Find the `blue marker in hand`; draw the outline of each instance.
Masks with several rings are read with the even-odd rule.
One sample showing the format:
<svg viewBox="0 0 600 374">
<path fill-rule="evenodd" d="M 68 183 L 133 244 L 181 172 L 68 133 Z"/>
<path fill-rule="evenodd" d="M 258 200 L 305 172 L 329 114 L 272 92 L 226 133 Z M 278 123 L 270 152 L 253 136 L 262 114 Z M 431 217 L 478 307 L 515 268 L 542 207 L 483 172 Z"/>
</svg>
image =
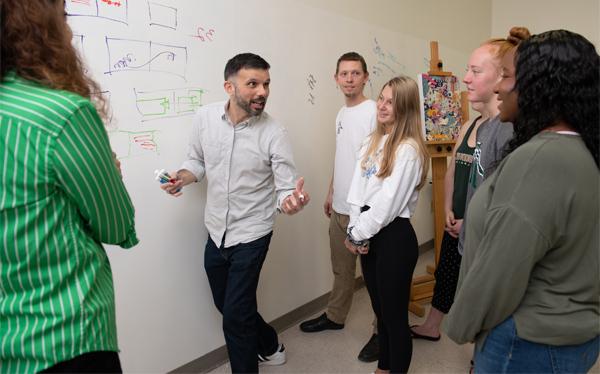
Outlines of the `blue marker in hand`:
<svg viewBox="0 0 600 374">
<path fill-rule="evenodd" d="M 176 178 L 172 178 L 164 169 L 160 169 L 159 171 L 158 169 L 154 171 L 155 177 L 155 179 L 161 184 L 170 183 L 174 183 L 178 180 Z M 181 191 L 181 188 L 180 188 L 173 192 L 171 194 L 175 194 Z"/>
</svg>

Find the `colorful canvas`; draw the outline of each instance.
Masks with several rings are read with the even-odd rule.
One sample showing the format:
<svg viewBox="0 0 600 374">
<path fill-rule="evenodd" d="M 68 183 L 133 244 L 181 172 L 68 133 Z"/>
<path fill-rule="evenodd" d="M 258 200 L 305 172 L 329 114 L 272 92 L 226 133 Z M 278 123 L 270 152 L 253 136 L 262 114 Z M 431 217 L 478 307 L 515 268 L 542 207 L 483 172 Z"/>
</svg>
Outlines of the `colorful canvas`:
<svg viewBox="0 0 600 374">
<path fill-rule="evenodd" d="M 420 92 L 421 106 L 421 116 L 425 132 L 425 137 L 427 141 L 437 141 L 456 140 L 462 121 L 459 87 L 459 82 L 456 76 L 431 76 L 427 74 L 420 74 L 418 80 Z"/>
</svg>

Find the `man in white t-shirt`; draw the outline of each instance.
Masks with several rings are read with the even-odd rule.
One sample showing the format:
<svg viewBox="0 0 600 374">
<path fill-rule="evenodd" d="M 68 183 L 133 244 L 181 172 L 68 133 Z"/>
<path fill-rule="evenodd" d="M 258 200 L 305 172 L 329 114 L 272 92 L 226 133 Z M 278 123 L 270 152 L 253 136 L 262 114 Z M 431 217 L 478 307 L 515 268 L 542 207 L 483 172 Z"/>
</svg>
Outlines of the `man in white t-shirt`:
<svg viewBox="0 0 600 374">
<path fill-rule="evenodd" d="M 352 302 L 354 291 L 357 256 L 349 252 L 344 245 L 349 218 L 350 208 L 346 200 L 361 144 L 374 129 L 376 124 L 376 103 L 365 96 L 363 92 L 369 76 L 364 58 L 354 51 L 341 56 L 338 60 L 334 78 L 345 99 L 345 104 L 340 110 L 336 119 L 336 146 L 334 170 L 324 208 L 325 213 L 330 219 L 329 229 L 332 266 L 334 281 L 326 312 L 314 319 L 303 322 L 300 327 L 303 332 L 313 332 L 342 329 Z M 369 362 L 378 360 L 378 348 L 375 330 L 373 336 L 359 354 L 359 360 Z"/>
</svg>

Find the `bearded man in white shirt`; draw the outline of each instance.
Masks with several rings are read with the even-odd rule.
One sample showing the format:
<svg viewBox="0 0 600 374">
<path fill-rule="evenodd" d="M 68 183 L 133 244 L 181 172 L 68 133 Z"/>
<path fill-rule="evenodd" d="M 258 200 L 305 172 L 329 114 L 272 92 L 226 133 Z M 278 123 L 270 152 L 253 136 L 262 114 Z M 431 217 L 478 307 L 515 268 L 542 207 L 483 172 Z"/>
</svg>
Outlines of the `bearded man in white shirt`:
<svg viewBox="0 0 600 374">
<path fill-rule="evenodd" d="M 268 63 L 258 55 L 246 53 L 235 56 L 227 62 L 224 74 L 225 80 L 224 87 L 229 97 L 228 101 L 205 105 L 199 109 L 194 120 L 187 159 L 176 173 L 175 181 L 160 186 L 168 193 L 179 197 L 184 186 L 201 180 L 206 175 L 208 184 L 205 222 L 209 235 L 206 246 L 204 263 L 216 307 L 223 314 L 223 327 L 232 373 L 257 373 L 259 365 L 281 365 L 286 361 L 284 345 L 279 343 L 276 331 L 264 321 L 257 310 L 256 290 L 261 269 L 267 253 L 277 210 L 289 215 L 299 212 L 310 200 L 303 186 L 304 178 L 297 178 L 290 145 L 285 129 L 264 111 L 269 92 L 270 79 Z"/>
<path fill-rule="evenodd" d="M 364 88 L 370 76 L 364 58 L 356 52 L 347 52 L 338 59 L 334 78 L 337 85 L 344 95 L 345 104 L 338 113 L 336 120 L 336 147 L 334 169 L 323 211 L 330 219 L 329 231 L 332 267 L 334 281 L 326 312 L 316 318 L 304 322 L 299 326 L 303 332 L 315 332 L 342 329 L 351 305 L 354 292 L 357 255 L 349 252 L 344 245 L 349 218 L 350 209 L 347 201 L 348 193 L 359 151 L 364 140 L 375 129 L 376 119 L 376 103 L 364 95 Z M 378 351 L 376 323 L 374 322 L 374 334 L 359 354 L 359 360 L 369 362 L 377 360 Z"/>
</svg>

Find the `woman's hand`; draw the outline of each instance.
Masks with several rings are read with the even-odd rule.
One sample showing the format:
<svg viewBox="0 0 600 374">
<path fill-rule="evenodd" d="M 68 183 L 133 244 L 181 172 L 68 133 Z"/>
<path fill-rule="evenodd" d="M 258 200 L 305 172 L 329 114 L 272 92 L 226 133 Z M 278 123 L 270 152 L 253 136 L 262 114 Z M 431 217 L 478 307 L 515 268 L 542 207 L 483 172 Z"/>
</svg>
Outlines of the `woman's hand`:
<svg viewBox="0 0 600 374">
<path fill-rule="evenodd" d="M 352 253 L 356 255 L 363 254 L 367 254 L 369 250 L 369 246 L 368 245 L 362 246 L 357 246 L 350 242 L 348 238 L 346 238 L 344 242 L 345 245 L 348 250 Z"/>
<path fill-rule="evenodd" d="M 458 237 L 460 233 L 463 221 L 463 219 L 455 219 L 454 214 L 452 211 L 446 213 L 446 225 L 444 230 L 451 236 L 454 238 L 458 238 Z"/>
</svg>

